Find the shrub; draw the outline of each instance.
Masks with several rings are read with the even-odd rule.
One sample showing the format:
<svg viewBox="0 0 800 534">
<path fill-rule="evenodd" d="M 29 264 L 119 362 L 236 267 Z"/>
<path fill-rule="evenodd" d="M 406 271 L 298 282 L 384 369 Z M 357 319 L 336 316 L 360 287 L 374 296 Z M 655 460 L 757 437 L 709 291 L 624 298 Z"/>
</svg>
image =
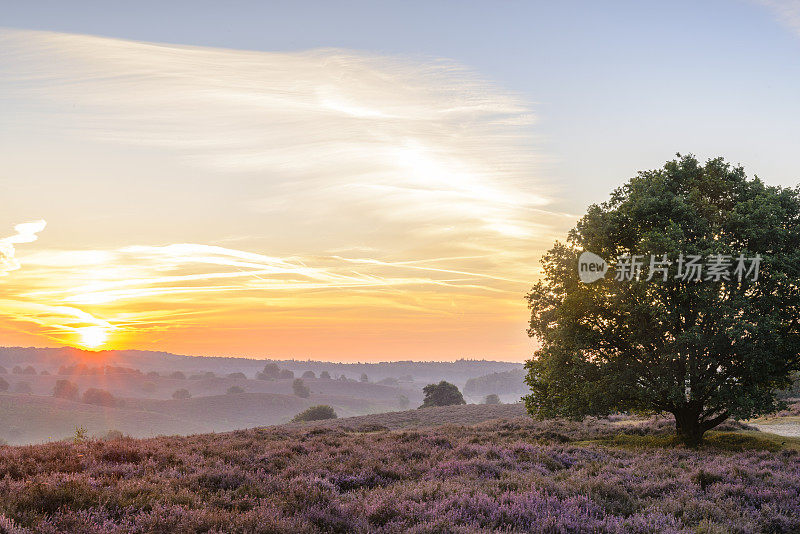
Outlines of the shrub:
<svg viewBox="0 0 800 534">
<path fill-rule="evenodd" d="M 439 384 L 430 384 L 424 387 L 423 390 L 425 397 L 421 408 L 432 406 L 462 405 L 466 403 L 461 393 L 455 385 L 442 380 Z"/>
<path fill-rule="evenodd" d="M 304 379 L 315 379 L 316 377 L 315 373 L 312 371 L 310 370 L 303 372 L 302 377 Z"/>
<path fill-rule="evenodd" d="M 183 380 L 187 379 L 184 373 L 180 371 L 174 371 L 176 372 L 172 372 L 169 376 L 169 378 L 174 379 L 178 379 Z"/>
<path fill-rule="evenodd" d="M 227 389 L 227 393 L 228 395 L 239 394 L 246 392 L 245 391 L 242 387 L 238 386 L 232 386 Z"/>
<path fill-rule="evenodd" d="M 14 388 L 14 392 L 20 394 L 31 394 L 32 392 L 31 384 L 28 382 L 18 382 Z"/>
<path fill-rule="evenodd" d="M 82 397 L 82 401 L 87 404 L 90 404 L 109 407 L 113 407 L 118 405 L 117 399 L 109 392 L 105 390 L 94 388 L 89 388 L 84 393 Z"/>
<path fill-rule="evenodd" d="M 0 392 L 4 392 L 8 391 L 9 387 L 10 387 L 9 384 L 4 378 L 0 377 Z"/>
<path fill-rule="evenodd" d="M 301 398 L 306 398 L 310 397 L 310 389 L 304 383 L 302 379 L 295 379 L 292 385 L 293 391 L 295 395 Z"/>
<path fill-rule="evenodd" d="M 146 376 L 149 378 L 160 378 L 160 374 L 156 371 L 151 371 L 146 374 Z"/>
<path fill-rule="evenodd" d="M 110 429 L 101 439 L 105 441 L 112 441 L 124 439 L 125 435 L 120 430 Z"/>
<path fill-rule="evenodd" d="M 245 380 L 247 378 L 245 374 L 241 372 L 235 372 L 227 375 L 228 378 L 233 379 L 241 379 Z"/>
<path fill-rule="evenodd" d="M 398 402 L 401 408 L 402 409 L 406 409 L 410 406 L 410 401 L 407 396 L 401 394 L 401 395 L 398 396 Z"/>
<path fill-rule="evenodd" d="M 396 386 L 399 384 L 399 380 L 397 378 L 393 377 L 386 377 L 377 382 L 378 384 L 383 385 L 392 386 Z"/>
<path fill-rule="evenodd" d="M 294 372 L 290 370 L 286 369 L 282 369 L 279 374 L 279 378 L 282 379 L 290 379 L 294 378 Z"/>
<path fill-rule="evenodd" d="M 313 421 L 331 419 L 336 419 L 337 415 L 332 407 L 327 405 L 316 405 L 309 408 L 295 416 L 292 421 L 296 422 Z"/>
<path fill-rule="evenodd" d="M 77 400 L 79 396 L 79 390 L 77 385 L 65 379 L 58 379 L 55 384 L 53 393 L 53 397 L 71 400 Z"/>
<path fill-rule="evenodd" d="M 331 376 L 329 372 L 327 371 L 322 371 L 320 374 L 320 379 L 330 380 L 331 378 Z"/>
<path fill-rule="evenodd" d="M 360 377 L 360 382 L 365 383 L 369 381 L 368 375 L 366 373 L 362 373 Z"/>
<path fill-rule="evenodd" d="M 176 400 L 185 400 L 191 398 L 191 393 L 186 389 L 184 388 L 176 390 L 172 395 L 172 398 Z"/>
<path fill-rule="evenodd" d="M 19 365 L 15 365 L 12 369 L 12 373 L 15 374 L 22 374 L 22 369 Z"/>
<path fill-rule="evenodd" d="M 37 375 L 37 372 L 35 368 L 29 365 L 30 366 L 26 366 L 22 371 L 22 375 Z"/>
<path fill-rule="evenodd" d="M 484 400 L 484 404 L 489 405 L 497 405 L 502 404 L 500 399 L 498 395 L 496 394 L 490 394 L 486 396 Z"/>
</svg>

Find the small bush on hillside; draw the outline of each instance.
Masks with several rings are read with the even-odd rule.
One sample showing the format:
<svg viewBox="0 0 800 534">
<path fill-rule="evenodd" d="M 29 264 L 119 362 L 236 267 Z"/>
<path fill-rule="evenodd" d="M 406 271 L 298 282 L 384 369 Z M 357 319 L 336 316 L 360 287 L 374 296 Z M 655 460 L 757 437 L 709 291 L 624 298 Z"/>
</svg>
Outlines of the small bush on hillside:
<svg viewBox="0 0 800 534">
<path fill-rule="evenodd" d="M 31 384 L 28 382 L 18 382 L 14 388 L 14 392 L 18 394 L 31 394 L 32 392 Z"/>
<path fill-rule="evenodd" d="M 126 437 L 120 430 L 111 429 L 104 435 L 100 438 L 105 441 L 113 441 L 123 439 Z"/>
<path fill-rule="evenodd" d="M 342 382 L 346 382 L 348 381 L 347 377 L 343 374 L 339 376 L 338 380 Z"/>
<path fill-rule="evenodd" d="M 302 377 L 304 379 L 315 379 L 316 377 L 315 373 L 312 371 L 310 370 L 303 372 Z"/>
<path fill-rule="evenodd" d="M 176 400 L 185 400 L 191 398 L 191 393 L 186 389 L 184 388 L 176 390 L 172 395 L 172 398 Z"/>
<path fill-rule="evenodd" d="M 227 393 L 228 395 L 239 394 L 244 393 L 245 391 L 242 387 L 238 386 L 232 386 L 228 388 Z"/>
<path fill-rule="evenodd" d="M 174 379 L 178 379 L 182 380 L 186 379 L 186 377 L 184 373 L 180 371 L 174 371 L 176 372 L 172 372 L 169 376 L 169 378 Z"/>
<path fill-rule="evenodd" d="M 41 376 L 49 376 L 50 374 L 50 372 L 46 370 L 42 370 L 40 373 Z"/>
<path fill-rule="evenodd" d="M 397 378 L 393 377 L 386 377 L 377 382 L 379 385 L 396 386 L 400 383 L 399 382 Z"/>
<path fill-rule="evenodd" d="M 160 374 L 156 371 L 151 371 L 146 374 L 146 376 L 149 378 L 160 378 Z"/>
<path fill-rule="evenodd" d="M 0 377 L 0 392 L 4 392 L 8 391 L 9 387 L 10 387 L 8 382 L 4 379 Z"/>
<path fill-rule="evenodd" d="M 294 377 L 294 372 L 290 370 L 286 369 L 282 369 L 280 372 L 279 377 L 281 379 L 293 379 Z"/>
<path fill-rule="evenodd" d="M 401 408 L 402 409 L 406 409 L 410 406 L 410 401 L 407 396 L 401 394 L 401 395 L 398 396 L 398 402 Z"/>
<path fill-rule="evenodd" d="M 54 397 L 70 400 L 77 400 L 79 396 L 79 389 L 77 385 L 65 379 L 58 379 L 55 384 L 53 394 Z"/>
<path fill-rule="evenodd" d="M 313 406 L 298 414 L 291 421 L 298 422 L 313 421 L 331 419 L 336 419 L 337 415 L 332 407 L 327 405 L 316 405 L 318 406 Z"/>
<path fill-rule="evenodd" d="M 306 398 L 310 397 L 310 389 L 304 383 L 302 379 L 295 379 L 292 385 L 293 391 L 295 395 L 301 398 Z"/>
<path fill-rule="evenodd" d="M 82 401 L 87 404 L 90 404 L 109 407 L 113 407 L 118 405 L 117 399 L 109 392 L 105 390 L 94 388 L 89 388 L 84 393 L 82 397 Z"/>
<path fill-rule="evenodd" d="M 206 379 L 212 379 L 216 378 L 216 374 L 214 372 L 208 371 L 204 373 L 203 376 Z"/>
<path fill-rule="evenodd" d="M 203 375 L 199 374 L 194 374 L 189 376 L 189 380 L 199 380 L 203 379 Z"/>
<path fill-rule="evenodd" d="M 442 380 L 439 384 L 430 384 L 424 387 L 423 390 L 425 397 L 421 408 L 432 406 L 438 406 L 461 405 L 466 404 L 462 394 L 455 385 Z"/>
<path fill-rule="evenodd" d="M 362 373 L 360 378 L 360 382 L 365 383 L 369 381 L 368 375 L 366 373 Z"/>
<path fill-rule="evenodd" d="M 27 375 L 37 375 L 37 372 L 35 368 L 29 365 L 23 369 L 22 374 Z"/>
<path fill-rule="evenodd" d="M 227 375 L 228 378 L 233 379 L 245 379 L 247 378 L 245 374 L 241 372 L 235 372 Z"/>
<path fill-rule="evenodd" d="M 497 405 L 502 404 L 500 399 L 498 395 L 496 394 L 490 394 L 486 396 L 484 400 L 484 404 L 489 405 Z"/>
<path fill-rule="evenodd" d="M 330 380 L 331 378 L 331 376 L 329 372 L 327 371 L 322 371 L 320 374 L 320 379 Z"/>
<path fill-rule="evenodd" d="M 19 365 L 15 365 L 12 369 L 12 373 L 15 374 L 22 374 L 22 369 Z"/>
</svg>

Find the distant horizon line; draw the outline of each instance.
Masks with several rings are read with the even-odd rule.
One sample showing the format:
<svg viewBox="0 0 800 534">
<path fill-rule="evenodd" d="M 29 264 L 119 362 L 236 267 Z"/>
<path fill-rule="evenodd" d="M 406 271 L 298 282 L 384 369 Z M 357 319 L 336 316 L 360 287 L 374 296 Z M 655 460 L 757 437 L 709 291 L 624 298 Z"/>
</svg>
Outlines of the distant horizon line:
<svg viewBox="0 0 800 534">
<path fill-rule="evenodd" d="M 110 349 L 94 350 L 66 345 L 52 347 L 22 346 L 12 346 L 0 345 L 0 349 L 57 350 L 65 349 L 78 352 L 92 354 L 127 352 L 136 352 L 158 354 L 163 354 L 185 358 L 195 358 L 241 360 L 272 362 L 295 362 L 352 365 L 373 365 L 397 363 L 413 363 L 417 364 L 432 363 L 450 363 L 465 362 L 490 363 L 515 364 L 524 365 L 525 361 L 521 362 L 509 360 L 476 359 L 465 357 L 452 360 L 415 360 L 411 359 L 403 360 L 361 361 L 336 361 L 332 360 L 283 358 L 238 356 L 215 356 L 191 354 L 179 354 L 163 350 L 139 349 Z"/>
</svg>

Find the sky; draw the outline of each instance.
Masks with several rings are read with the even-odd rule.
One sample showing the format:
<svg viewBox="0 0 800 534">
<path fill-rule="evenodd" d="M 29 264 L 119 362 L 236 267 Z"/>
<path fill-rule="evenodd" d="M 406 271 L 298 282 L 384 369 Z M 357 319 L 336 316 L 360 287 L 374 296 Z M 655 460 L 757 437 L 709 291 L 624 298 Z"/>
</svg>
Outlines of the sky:
<svg viewBox="0 0 800 534">
<path fill-rule="evenodd" d="M 164 350 L 184 354 L 354 361 L 485 359 L 524 361 L 536 347 L 526 335 L 525 293 L 538 277 L 540 256 L 569 230 L 584 211 L 641 170 L 659 167 L 677 152 L 726 157 L 769 183 L 796 187 L 800 173 L 796 150 L 800 125 L 800 0 L 695 2 L 71 2 L 0 2 L 0 340 L 0 345 Z"/>
</svg>

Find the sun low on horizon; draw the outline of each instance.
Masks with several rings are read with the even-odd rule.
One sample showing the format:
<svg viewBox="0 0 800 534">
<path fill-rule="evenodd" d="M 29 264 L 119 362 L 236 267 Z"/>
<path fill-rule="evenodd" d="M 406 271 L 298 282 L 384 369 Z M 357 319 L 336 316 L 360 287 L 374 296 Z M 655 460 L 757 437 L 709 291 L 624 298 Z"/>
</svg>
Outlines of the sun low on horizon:
<svg viewBox="0 0 800 534">
<path fill-rule="evenodd" d="M 353 360 L 489 358 L 520 361 L 530 353 L 523 296 L 538 271 L 537 254 L 576 217 L 552 208 L 549 187 L 539 176 L 531 132 L 532 112 L 527 103 L 454 63 L 425 64 L 409 59 L 342 50 L 272 53 L 175 46 L 63 33 L 3 30 L 1 63 L 15 78 L 3 82 L 4 93 L 22 101 L 13 125 L 27 132 L 6 155 L 11 167 L 49 185 L 37 198 L 36 220 L 18 220 L 3 231 L 2 330 L 5 345 L 67 345 L 88 349 L 143 348 L 194 354 Z M 58 138 L 57 158 L 43 161 L 32 156 L 42 135 Z"/>
<path fill-rule="evenodd" d="M 98 10 L 95 20 L 69 17 L 27 26 L 22 6 L 0 31 L 0 153 L 3 163 L 0 186 L 0 344 L 4 346 L 70 346 L 90 350 L 144 349 L 196 355 L 353 361 L 486 359 L 523 362 L 537 346 L 527 334 L 529 314 L 524 296 L 540 276 L 540 257 L 572 228 L 590 204 L 600 202 L 638 171 L 656 167 L 688 147 L 701 157 L 722 155 L 721 146 L 737 149 L 729 156 L 772 183 L 795 184 L 798 169 L 791 155 L 798 119 L 788 110 L 796 98 L 797 79 L 753 51 L 743 51 L 734 59 L 705 40 L 734 46 L 743 31 L 779 56 L 796 57 L 799 32 L 794 4 L 772 1 L 731 3 L 719 25 L 717 11 L 690 5 L 614 8 L 615 18 L 600 33 L 593 21 L 608 19 L 607 8 L 588 3 L 580 10 L 543 3 L 516 6 L 521 15 L 502 18 L 490 3 L 464 6 L 457 31 L 443 5 L 426 6 L 426 17 L 386 5 L 351 13 L 318 4 L 313 11 L 253 4 L 254 13 L 233 32 L 215 24 L 186 25 L 178 34 Z M 768 86 L 736 75 L 740 64 L 763 70 L 762 80 L 786 75 L 786 84 Z M 325 22 L 315 32 L 290 33 L 281 16 L 303 28 L 316 11 Z M 184 12 L 173 6 L 163 13 L 180 21 Z M 230 15 L 221 5 L 209 22 Z M 504 39 L 475 40 L 486 32 Z M 776 131 L 756 140 L 754 132 Z M 407 32 L 419 22 L 415 39 Z"/>
</svg>

